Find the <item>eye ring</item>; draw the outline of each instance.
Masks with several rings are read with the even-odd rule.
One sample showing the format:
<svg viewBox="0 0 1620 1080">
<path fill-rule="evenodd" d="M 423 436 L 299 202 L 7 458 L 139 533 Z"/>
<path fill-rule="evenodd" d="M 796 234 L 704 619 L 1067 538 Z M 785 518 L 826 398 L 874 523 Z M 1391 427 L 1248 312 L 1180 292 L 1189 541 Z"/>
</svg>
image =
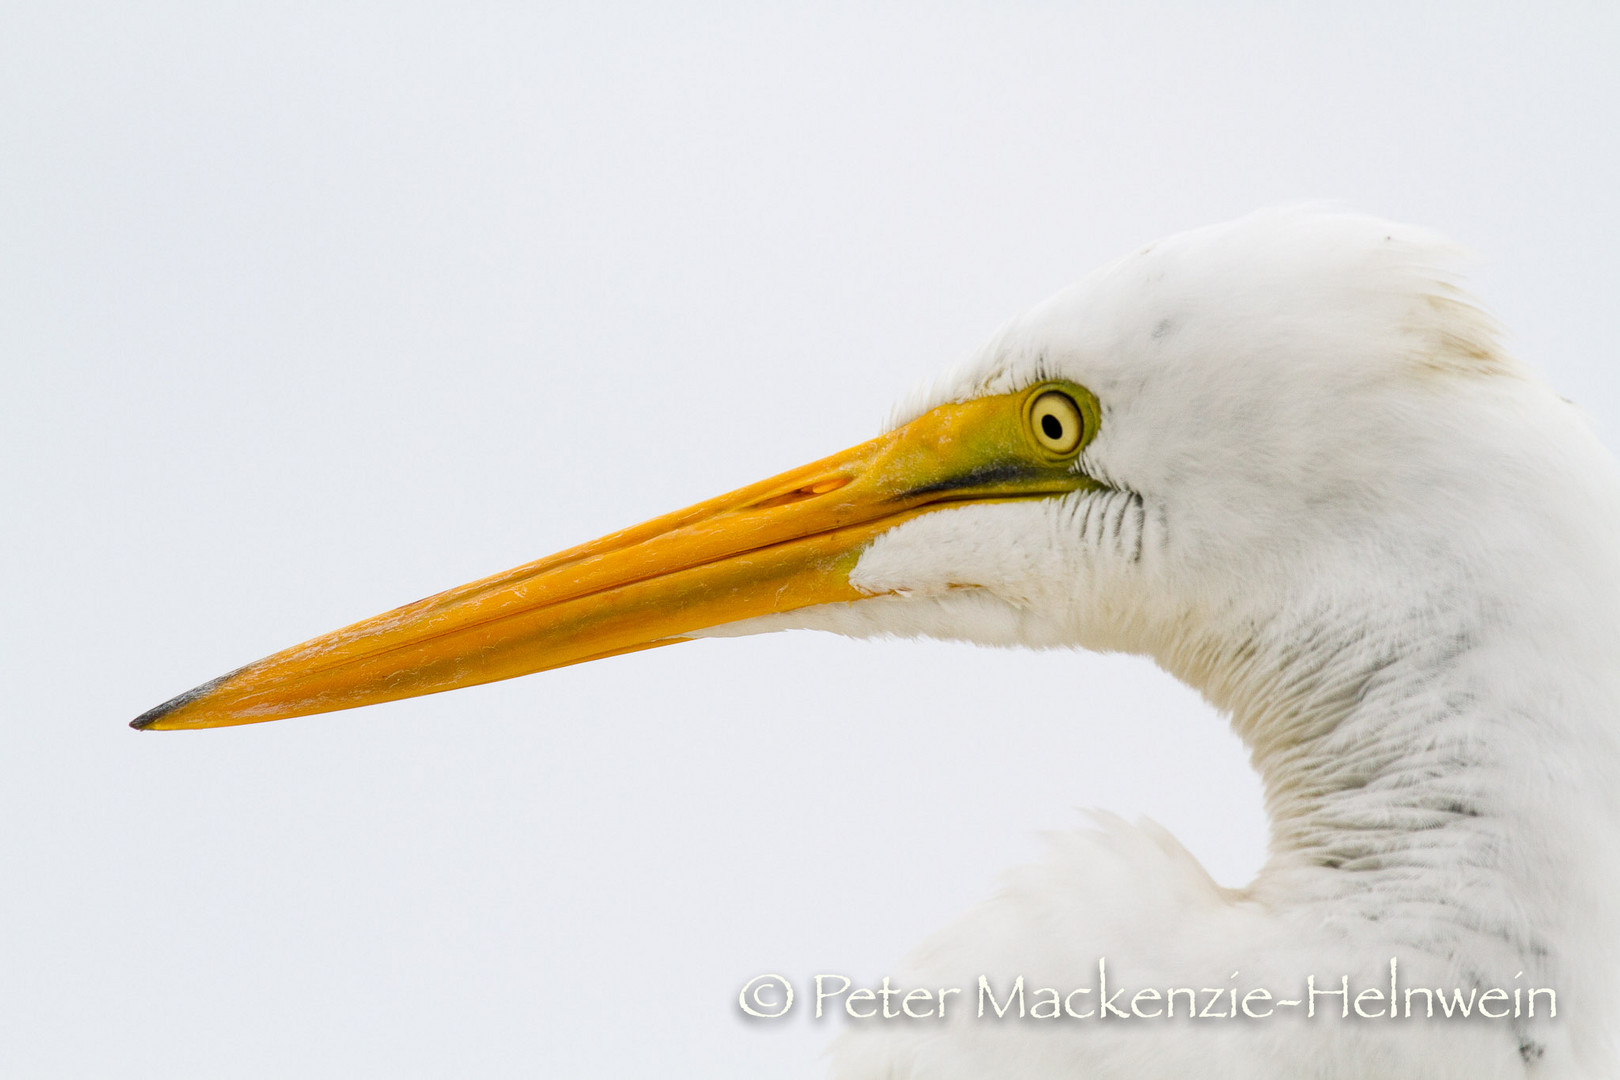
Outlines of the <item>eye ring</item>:
<svg viewBox="0 0 1620 1080">
<path fill-rule="evenodd" d="M 1085 419 L 1079 405 L 1067 394 L 1057 390 L 1047 390 L 1036 397 L 1029 408 L 1028 419 L 1031 434 L 1036 443 L 1044 450 L 1055 455 L 1066 456 L 1076 451 L 1085 437 Z"/>
</svg>

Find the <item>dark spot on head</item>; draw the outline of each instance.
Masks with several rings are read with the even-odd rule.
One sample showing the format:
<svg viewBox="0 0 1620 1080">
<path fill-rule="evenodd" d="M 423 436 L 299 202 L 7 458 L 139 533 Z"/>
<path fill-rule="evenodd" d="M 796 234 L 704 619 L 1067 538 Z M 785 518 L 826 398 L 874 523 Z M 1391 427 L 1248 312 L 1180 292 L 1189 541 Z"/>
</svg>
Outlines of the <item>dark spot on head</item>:
<svg viewBox="0 0 1620 1080">
<path fill-rule="evenodd" d="M 1526 1063 L 1541 1058 L 1545 1052 L 1544 1047 L 1539 1043 L 1524 1037 L 1517 1046 L 1521 1057 Z"/>
<path fill-rule="evenodd" d="M 1157 323 L 1154 328 L 1151 335 L 1154 340 L 1159 340 L 1164 338 L 1170 334 L 1174 328 L 1173 322 L 1168 318 L 1161 318 Z"/>
</svg>

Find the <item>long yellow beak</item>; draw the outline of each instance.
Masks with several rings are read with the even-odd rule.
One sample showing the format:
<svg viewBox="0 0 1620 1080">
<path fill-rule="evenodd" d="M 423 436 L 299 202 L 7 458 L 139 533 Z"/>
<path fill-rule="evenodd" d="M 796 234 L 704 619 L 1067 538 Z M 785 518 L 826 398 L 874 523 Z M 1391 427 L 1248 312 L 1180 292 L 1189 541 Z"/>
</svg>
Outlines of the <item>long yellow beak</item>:
<svg viewBox="0 0 1620 1080">
<path fill-rule="evenodd" d="M 1072 463 L 1097 426 L 1097 404 L 1086 391 L 1065 383 L 1046 383 L 1018 393 L 941 406 L 899 429 L 837 455 L 529 564 L 421 600 L 272 655 L 176 697 L 132 721 L 134 728 L 168 730 L 244 724 L 343 709 L 458 688 L 681 641 L 694 631 L 769 613 L 864 598 L 848 577 L 872 539 L 907 519 L 960 502 L 1047 497 L 1094 485 Z"/>
</svg>

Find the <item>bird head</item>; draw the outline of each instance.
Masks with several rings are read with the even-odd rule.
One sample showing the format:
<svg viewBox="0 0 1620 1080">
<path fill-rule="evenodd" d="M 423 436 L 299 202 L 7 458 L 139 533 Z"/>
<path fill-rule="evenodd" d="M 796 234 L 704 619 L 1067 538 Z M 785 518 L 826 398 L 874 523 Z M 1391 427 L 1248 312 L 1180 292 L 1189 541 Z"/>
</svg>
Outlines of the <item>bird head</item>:
<svg viewBox="0 0 1620 1080">
<path fill-rule="evenodd" d="M 142 715 L 136 728 L 215 727 L 315 713 L 456 688 L 699 637 L 810 627 L 852 634 L 927 635 L 993 644 L 1066 645 L 1147 653 L 1195 684 L 1216 682 L 1284 596 L 1309 597 L 1316 608 L 1373 608 L 1376 596 L 1334 594 L 1331 568 L 1454 546 L 1456 521 L 1445 505 L 1495 497 L 1486 488 L 1512 469 L 1499 452 L 1513 395 L 1498 388 L 1527 378 L 1497 351 L 1490 322 L 1454 293 L 1445 270 L 1449 249 L 1427 233 L 1348 215 L 1288 209 L 1174 237 L 1120 259 L 1014 321 L 959 372 L 918 397 L 879 438 L 768 480 L 328 634 L 225 675 Z"/>
</svg>

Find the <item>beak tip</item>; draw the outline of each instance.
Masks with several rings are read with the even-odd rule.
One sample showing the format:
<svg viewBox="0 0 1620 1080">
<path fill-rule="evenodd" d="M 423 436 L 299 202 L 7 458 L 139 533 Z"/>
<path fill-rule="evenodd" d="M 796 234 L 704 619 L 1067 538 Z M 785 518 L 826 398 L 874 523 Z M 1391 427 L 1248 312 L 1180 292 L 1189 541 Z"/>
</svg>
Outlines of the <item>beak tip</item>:
<svg viewBox="0 0 1620 1080">
<path fill-rule="evenodd" d="M 168 702 L 145 712 L 128 723 L 133 730 L 142 731 L 157 728 L 160 721 L 169 711 Z"/>
<path fill-rule="evenodd" d="M 230 676 L 226 675 L 202 684 L 175 697 L 145 712 L 130 722 L 129 726 L 134 730 L 141 731 L 154 729 L 161 730 L 172 728 L 178 725 L 162 723 L 165 718 L 212 691 Z"/>
<path fill-rule="evenodd" d="M 142 731 L 157 728 L 164 717 L 168 715 L 184 705 L 187 700 L 191 700 L 195 695 L 189 692 L 161 704 L 143 713 L 128 724 L 131 728 L 138 731 Z"/>
</svg>

